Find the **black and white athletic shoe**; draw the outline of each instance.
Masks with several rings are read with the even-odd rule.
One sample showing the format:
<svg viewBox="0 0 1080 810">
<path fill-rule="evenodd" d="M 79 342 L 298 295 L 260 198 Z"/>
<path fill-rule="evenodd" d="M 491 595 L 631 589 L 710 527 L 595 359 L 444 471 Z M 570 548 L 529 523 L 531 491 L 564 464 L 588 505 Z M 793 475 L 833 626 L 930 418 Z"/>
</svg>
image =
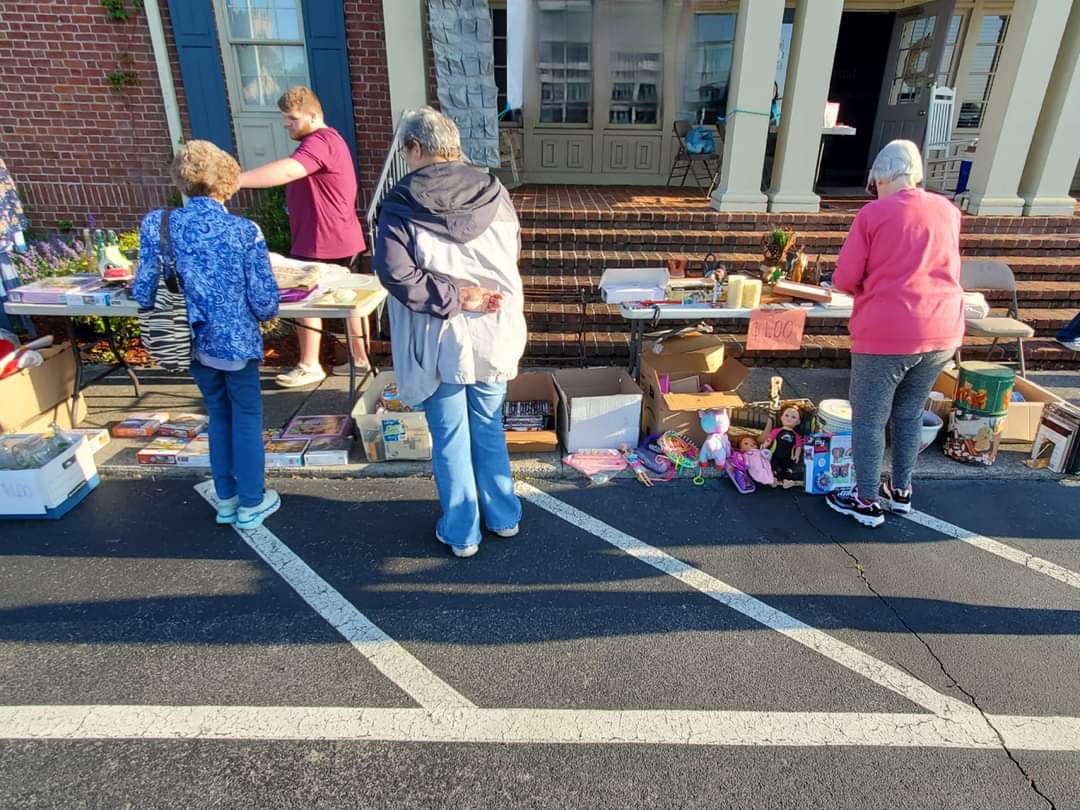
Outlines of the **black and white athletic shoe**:
<svg viewBox="0 0 1080 810">
<path fill-rule="evenodd" d="M 851 517 L 861 524 L 868 527 L 878 527 L 884 523 L 884 511 L 879 503 L 867 501 L 859 497 L 855 489 L 850 490 L 835 490 L 826 494 L 826 501 L 829 507 L 837 512 Z"/>
<path fill-rule="evenodd" d="M 912 512 L 911 497 L 912 493 L 911 488 L 904 490 L 893 487 L 890 479 L 884 479 L 881 484 L 879 491 L 879 499 L 883 508 L 895 513 L 908 513 Z"/>
</svg>

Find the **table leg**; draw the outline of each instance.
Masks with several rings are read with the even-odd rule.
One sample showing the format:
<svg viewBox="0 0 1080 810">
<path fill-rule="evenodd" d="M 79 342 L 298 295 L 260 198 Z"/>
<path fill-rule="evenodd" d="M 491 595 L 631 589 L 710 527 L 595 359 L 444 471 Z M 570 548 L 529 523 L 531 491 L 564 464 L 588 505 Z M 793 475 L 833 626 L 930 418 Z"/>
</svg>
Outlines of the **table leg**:
<svg viewBox="0 0 1080 810">
<path fill-rule="evenodd" d="M 631 327 L 630 356 L 630 372 L 632 377 L 639 382 L 640 368 L 640 357 L 642 346 L 644 327 L 642 320 L 633 320 Z"/>
<path fill-rule="evenodd" d="M 141 391 L 140 384 L 132 367 L 127 363 L 122 354 L 118 349 L 115 339 L 115 335 L 112 328 L 110 318 L 106 317 L 101 320 L 103 320 L 105 333 L 108 344 L 117 362 L 126 372 L 133 386 L 136 399 L 141 398 Z"/>
<path fill-rule="evenodd" d="M 815 170 L 813 188 L 816 194 L 819 183 L 825 145 L 825 137 L 823 136 L 819 143 L 819 150 Z"/>
<path fill-rule="evenodd" d="M 77 417 L 78 407 L 78 402 L 81 395 L 82 379 L 82 361 L 75 332 L 73 320 L 71 317 L 65 317 L 65 323 L 69 340 L 74 354 L 75 368 L 74 388 L 72 397 L 70 413 L 71 423 L 71 427 L 77 427 L 78 421 Z"/>
<path fill-rule="evenodd" d="M 354 362 L 351 340 L 352 338 L 350 326 L 350 318 L 345 318 L 345 339 L 347 360 L 349 368 L 349 398 L 348 400 L 350 413 L 355 403 L 357 394 L 356 369 Z"/>
</svg>

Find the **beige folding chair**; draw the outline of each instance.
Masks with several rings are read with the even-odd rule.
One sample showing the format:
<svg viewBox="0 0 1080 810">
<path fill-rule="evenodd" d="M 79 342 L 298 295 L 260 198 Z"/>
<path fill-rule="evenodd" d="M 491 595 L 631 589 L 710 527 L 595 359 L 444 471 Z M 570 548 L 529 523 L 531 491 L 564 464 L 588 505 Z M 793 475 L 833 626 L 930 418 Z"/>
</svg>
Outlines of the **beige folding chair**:
<svg viewBox="0 0 1080 810">
<path fill-rule="evenodd" d="M 994 338 L 990 350 L 991 356 L 1000 339 L 1016 339 L 1020 375 L 1026 377 L 1026 370 L 1023 340 L 1034 336 L 1034 330 L 1020 320 L 1015 278 L 1011 268 L 1002 262 L 987 260 L 963 260 L 961 268 L 961 285 L 965 291 L 976 291 L 997 290 L 1010 292 L 1011 300 L 1007 317 L 993 316 L 976 319 L 966 319 L 966 331 L 968 335 Z M 960 361 L 959 349 L 956 360 Z"/>
<path fill-rule="evenodd" d="M 679 172 L 680 186 L 685 186 L 688 175 L 692 175 L 695 182 L 702 191 L 711 188 L 719 166 L 721 156 L 716 152 L 701 154 L 692 154 L 687 150 L 686 139 L 694 125 L 685 119 L 675 120 L 673 127 L 678 143 L 678 147 L 666 185 L 670 186 Z"/>
</svg>

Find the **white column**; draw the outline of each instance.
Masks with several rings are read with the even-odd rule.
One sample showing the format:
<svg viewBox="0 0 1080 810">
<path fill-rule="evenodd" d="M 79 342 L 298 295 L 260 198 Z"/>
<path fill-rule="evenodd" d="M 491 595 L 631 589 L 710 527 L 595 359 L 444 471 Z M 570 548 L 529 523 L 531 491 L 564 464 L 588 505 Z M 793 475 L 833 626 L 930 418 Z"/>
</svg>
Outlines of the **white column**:
<svg viewBox="0 0 1080 810">
<path fill-rule="evenodd" d="M 426 68 L 424 58 L 425 48 L 420 0 L 382 0 L 383 19 L 387 61 L 392 122 L 395 128 L 403 110 L 419 108 L 427 103 Z"/>
<path fill-rule="evenodd" d="M 1038 123 L 1034 139 L 1020 183 L 1020 195 L 1024 200 L 1024 214 L 1038 216 L 1072 216 L 1077 202 L 1069 194 L 1073 178 L 1072 170 L 1080 160 L 1080 2 L 1074 0 L 1073 5 Z"/>
<path fill-rule="evenodd" d="M 844 0 L 800 0 L 796 10 L 791 51 L 786 77 L 780 129 L 777 140 L 769 207 L 772 212 L 819 212 L 821 199 L 813 192 L 822 137 L 821 133 Z"/>
<path fill-rule="evenodd" d="M 710 201 L 713 207 L 722 211 L 764 212 L 767 208 L 767 196 L 760 191 L 769 122 L 769 113 L 783 18 L 784 0 L 740 0 L 739 4 L 732 72 L 728 95 L 726 129 L 720 185 Z"/>
<path fill-rule="evenodd" d="M 1025 202 L 1017 195 L 1019 184 L 1070 9 L 1071 0 L 1016 0 L 981 130 L 969 186 L 971 190 L 969 211 L 978 214 L 1020 215 Z"/>
</svg>

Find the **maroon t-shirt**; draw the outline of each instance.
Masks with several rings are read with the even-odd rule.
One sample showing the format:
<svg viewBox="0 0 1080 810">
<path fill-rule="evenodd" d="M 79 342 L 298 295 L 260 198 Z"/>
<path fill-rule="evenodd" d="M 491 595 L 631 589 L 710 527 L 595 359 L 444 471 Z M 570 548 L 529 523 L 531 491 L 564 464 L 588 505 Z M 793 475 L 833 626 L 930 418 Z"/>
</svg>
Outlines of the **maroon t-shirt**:
<svg viewBox="0 0 1080 810">
<path fill-rule="evenodd" d="M 307 176 L 287 184 L 285 191 L 292 239 L 291 253 L 313 258 L 338 258 L 358 254 L 366 248 L 363 233 L 356 213 L 357 185 L 354 167 L 347 144 L 337 131 L 329 127 L 324 127 L 304 137 L 291 157 L 309 171 Z"/>
</svg>

